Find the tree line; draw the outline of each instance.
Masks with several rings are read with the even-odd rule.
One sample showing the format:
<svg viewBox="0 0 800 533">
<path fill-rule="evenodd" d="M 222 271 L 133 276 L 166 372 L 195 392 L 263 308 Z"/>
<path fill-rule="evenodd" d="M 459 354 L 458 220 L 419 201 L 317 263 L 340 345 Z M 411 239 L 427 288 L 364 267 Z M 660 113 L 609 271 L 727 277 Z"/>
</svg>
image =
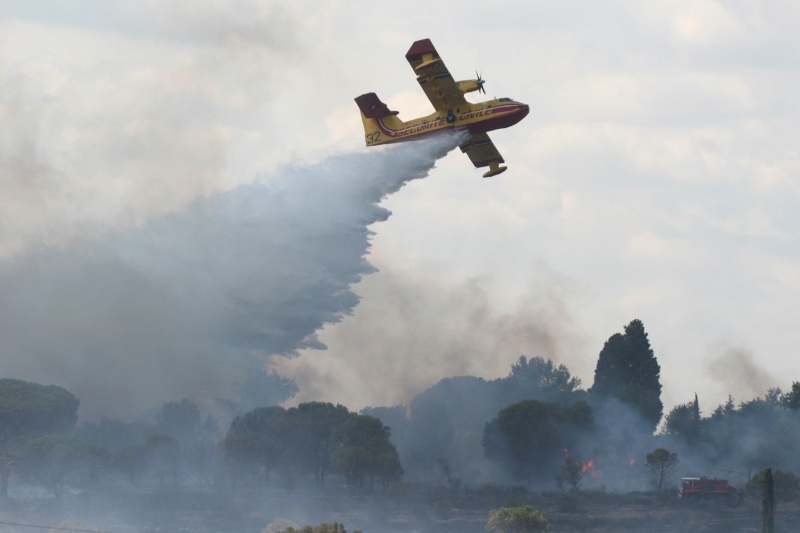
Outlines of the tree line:
<svg viewBox="0 0 800 533">
<path fill-rule="evenodd" d="M 405 476 L 417 481 L 443 483 L 452 489 L 484 483 L 524 484 L 530 487 L 578 486 L 582 477 L 602 471 L 604 485 L 630 488 L 648 477 L 648 464 L 667 463 L 673 471 L 678 462 L 687 475 L 705 475 L 716 469 L 759 471 L 769 464 L 786 471 L 800 469 L 799 458 L 785 453 L 800 436 L 800 383 L 785 393 L 773 388 L 763 397 L 736 406 L 732 398 L 704 418 L 697 399 L 675 407 L 662 419 L 660 367 L 642 322 L 634 319 L 605 342 L 599 353 L 592 385 L 586 390 L 566 366 L 541 357 L 518 357 L 506 377 L 490 380 L 469 376 L 445 378 L 404 405 L 367 408 L 358 413 L 333 403 L 311 402 L 288 408 L 263 404 L 237 414 L 224 432 L 189 399 L 164 403 L 152 423 L 126 423 L 106 418 L 76 427 L 79 400 L 63 388 L 0 379 L 0 496 L 7 497 L 10 478 L 46 485 L 59 497 L 67 486 L 84 486 L 112 471 L 131 484 L 177 485 L 186 481 L 233 490 L 252 487 L 309 485 L 324 488 L 330 476 L 353 491 L 383 489 Z M 292 384 L 269 374 L 266 380 L 252 380 L 244 390 L 256 390 L 270 384 L 285 392 Z M 255 396 L 267 402 L 284 394 L 261 391 Z M 661 472 L 658 487 L 668 482 Z"/>
<path fill-rule="evenodd" d="M 273 406 L 258 408 L 234 419 L 225 438 L 220 444 L 221 455 L 230 467 L 228 471 L 233 473 L 232 480 L 235 485 L 241 477 L 251 478 L 262 484 L 268 480 L 271 474 L 276 474 L 286 481 L 294 479 L 295 472 L 307 472 L 312 475 L 316 486 L 324 486 L 326 475 L 331 471 L 341 475 L 350 489 L 358 489 L 368 487 L 371 491 L 376 481 L 384 489 L 392 482 L 400 479 L 403 472 L 396 449 L 390 441 L 391 430 L 377 418 L 348 411 L 344 406 L 318 402 L 308 402 L 289 409 Z"/>
<path fill-rule="evenodd" d="M 114 474 L 132 485 L 149 484 L 174 487 L 186 482 L 234 490 L 241 486 L 254 487 L 269 484 L 271 475 L 278 486 L 290 487 L 307 480 L 321 488 L 329 474 L 337 475 L 351 490 L 384 489 L 404 474 L 397 452 L 390 440 L 391 430 L 377 418 L 352 412 L 343 406 L 320 402 L 304 403 L 289 409 L 274 406 L 258 408 L 239 415 L 232 422 L 224 438 L 220 439 L 216 423 L 210 416 L 203 419 L 197 406 L 189 400 L 165 403 L 158 411 L 155 424 L 127 423 L 107 418 L 76 428 L 79 400 L 65 389 L 53 385 L 45 386 L 13 379 L 0 379 L 0 498 L 7 499 L 10 481 L 46 487 L 59 501 L 69 488 L 87 489 Z"/>
</svg>

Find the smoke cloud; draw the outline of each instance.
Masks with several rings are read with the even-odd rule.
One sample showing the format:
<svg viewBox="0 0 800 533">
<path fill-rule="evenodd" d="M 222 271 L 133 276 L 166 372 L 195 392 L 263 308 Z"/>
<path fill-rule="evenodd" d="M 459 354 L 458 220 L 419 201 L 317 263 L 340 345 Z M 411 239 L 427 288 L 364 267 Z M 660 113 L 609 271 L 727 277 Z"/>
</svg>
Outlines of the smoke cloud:
<svg viewBox="0 0 800 533">
<path fill-rule="evenodd" d="M 334 328 L 325 328 L 320 337 L 332 347 L 329 352 L 276 361 L 279 372 L 293 376 L 300 389 L 292 402 L 324 399 L 357 408 L 410 402 L 412 398 L 445 377 L 471 375 L 490 379 L 507 375 L 513 362 L 522 354 L 550 358 L 573 368 L 586 366 L 581 356 L 588 351 L 588 342 L 573 318 L 573 305 L 581 288 L 543 264 L 531 266 L 529 285 L 519 287 L 518 301 L 510 304 L 500 297 L 501 291 L 485 277 L 475 277 L 462 281 L 444 273 L 436 274 L 425 271 L 413 278 L 401 268 L 390 264 L 381 266 L 381 272 L 359 284 L 357 291 L 365 298 L 352 315 Z"/>
<path fill-rule="evenodd" d="M 460 142 L 457 135 L 371 152 L 330 157 L 318 165 L 288 169 L 278 180 L 244 186 L 195 203 L 182 212 L 160 218 L 139 229 L 124 230 L 99 240 L 75 242 L 64 248 L 44 247 L 0 266 L 0 354 L 5 376 L 61 385 L 82 399 L 81 415 L 84 419 L 104 415 L 125 418 L 174 398 L 225 395 L 253 361 L 275 354 L 292 355 L 302 348 L 324 348 L 314 334 L 323 324 L 337 322 L 359 302 L 350 286 L 374 269 L 365 259 L 370 237 L 369 225 L 387 219 L 391 212 L 377 204 L 409 181 L 426 176 L 436 161 Z"/>
<path fill-rule="evenodd" d="M 726 391 L 735 393 L 742 399 L 758 398 L 770 388 L 775 387 L 778 381 L 767 372 L 757 361 L 756 355 L 753 351 L 721 342 L 711 348 L 711 353 L 706 365 L 707 374 Z"/>
</svg>

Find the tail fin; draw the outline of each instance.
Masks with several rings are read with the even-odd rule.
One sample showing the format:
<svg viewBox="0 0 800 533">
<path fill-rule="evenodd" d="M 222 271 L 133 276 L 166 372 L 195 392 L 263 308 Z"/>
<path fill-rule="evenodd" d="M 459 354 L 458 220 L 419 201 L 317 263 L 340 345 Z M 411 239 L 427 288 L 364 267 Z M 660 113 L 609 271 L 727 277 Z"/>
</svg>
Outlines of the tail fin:
<svg viewBox="0 0 800 533">
<path fill-rule="evenodd" d="M 392 141 L 393 137 L 389 132 L 403 128 L 403 122 L 397 117 L 398 112 L 389 110 L 388 106 L 379 99 L 375 93 L 367 93 L 355 98 L 355 101 L 359 107 L 365 132 L 365 141 L 367 146 L 372 146 Z"/>
</svg>

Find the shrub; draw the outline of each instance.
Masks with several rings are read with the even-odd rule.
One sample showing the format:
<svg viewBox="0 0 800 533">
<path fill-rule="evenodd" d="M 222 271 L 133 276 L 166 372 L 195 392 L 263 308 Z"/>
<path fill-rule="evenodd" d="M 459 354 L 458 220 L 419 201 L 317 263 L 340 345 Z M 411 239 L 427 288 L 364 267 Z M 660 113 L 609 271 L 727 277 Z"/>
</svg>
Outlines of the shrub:
<svg viewBox="0 0 800 533">
<path fill-rule="evenodd" d="M 550 527 L 549 523 L 544 513 L 534 510 L 530 505 L 522 507 L 506 507 L 489 511 L 489 519 L 485 527 L 486 531 L 501 533 L 536 533 L 549 531 Z"/>
</svg>

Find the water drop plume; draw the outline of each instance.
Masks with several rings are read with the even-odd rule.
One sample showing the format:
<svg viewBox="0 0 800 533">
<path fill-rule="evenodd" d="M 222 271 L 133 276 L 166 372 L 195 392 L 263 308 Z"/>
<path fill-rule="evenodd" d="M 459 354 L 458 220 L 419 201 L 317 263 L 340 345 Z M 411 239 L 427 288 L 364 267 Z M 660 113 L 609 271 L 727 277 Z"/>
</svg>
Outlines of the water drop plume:
<svg viewBox="0 0 800 533">
<path fill-rule="evenodd" d="M 300 348 L 323 347 L 314 334 L 324 324 L 338 321 L 359 302 L 351 287 L 373 269 L 366 259 L 372 225 L 391 216 L 379 202 L 411 180 L 425 177 L 437 160 L 463 140 L 458 135 L 446 135 L 423 142 L 330 157 L 317 164 L 286 169 L 276 178 L 241 187 L 197 202 L 184 211 L 154 220 L 141 228 L 121 230 L 98 241 L 76 241 L 63 248 L 44 247 L 0 266 L 0 356 L 4 376 L 63 386 L 81 399 L 81 417 L 89 420 L 101 415 L 129 418 L 171 399 L 227 396 L 255 361 L 273 354 L 293 355 Z"/>
</svg>

